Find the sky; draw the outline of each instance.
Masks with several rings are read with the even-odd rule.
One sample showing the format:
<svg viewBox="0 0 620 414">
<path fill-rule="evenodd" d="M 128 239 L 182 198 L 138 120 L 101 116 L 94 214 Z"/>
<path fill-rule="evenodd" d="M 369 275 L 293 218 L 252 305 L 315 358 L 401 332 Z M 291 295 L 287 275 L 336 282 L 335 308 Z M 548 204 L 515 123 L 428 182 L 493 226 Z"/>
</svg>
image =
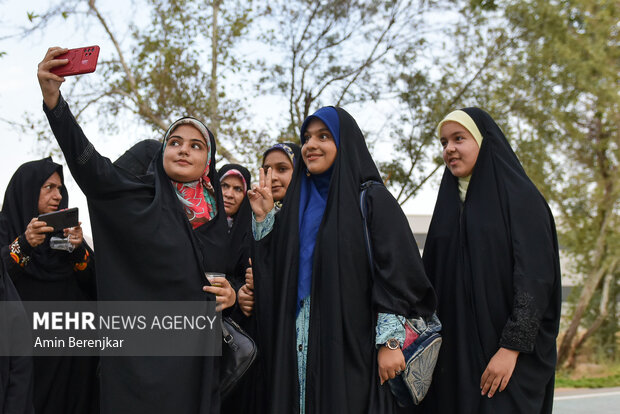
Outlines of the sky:
<svg viewBox="0 0 620 414">
<path fill-rule="evenodd" d="M 1 140 L 3 145 L 0 151 L 0 194 L 4 194 L 7 184 L 15 170 L 22 164 L 28 161 L 43 158 L 42 148 L 38 147 L 35 133 L 25 134 L 8 125 L 6 121 L 14 121 L 22 119 L 24 113 L 28 112 L 45 121 L 45 116 L 41 108 L 42 104 L 41 94 L 36 76 L 37 66 L 49 46 L 60 46 L 72 48 L 97 44 L 101 46 L 100 61 L 112 56 L 112 46 L 103 32 L 97 27 L 70 26 L 59 22 L 57 28 L 49 27 L 41 34 L 36 34 L 24 39 L 15 38 L 5 39 L 7 35 L 15 33 L 15 27 L 28 25 L 27 12 L 45 10 L 49 2 L 38 0 L 25 2 L 14 0 L 0 0 L 0 50 L 6 53 L 0 60 L 0 126 L 3 132 Z M 134 136 L 142 132 L 122 130 L 116 136 L 100 131 L 95 121 L 80 125 L 86 135 L 101 154 L 114 160 L 138 140 Z M 408 214 L 432 214 L 438 184 L 437 180 L 432 180 L 422 190 L 417 197 L 404 205 L 403 210 Z M 64 163 L 65 169 L 66 185 L 69 192 L 70 207 L 79 207 L 85 235 L 91 235 L 90 222 L 88 217 L 86 199 L 71 177 Z M 109 10 L 125 11 L 126 2 L 122 0 L 108 0 L 97 3 Z M 362 130 L 366 130 L 364 122 L 373 122 L 360 113 L 351 112 L 358 121 Z M 271 111 L 268 116 L 279 116 L 272 105 L 255 105 Z M 75 78 L 68 77 L 61 90 L 68 90 Z M 113 21 L 118 27 L 124 24 L 126 33 L 128 25 L 120 18 Z M 99 76 L 97 72 L 83 76 Z M 150 137 L 145 130 L 144 138 Z M 282 112 L 286 111 L 286 106 L 282 106 Z M 50 129 L 49 136 L 53 137 Z M 389 157 L 389 153 L 382 156 Z"/>
</svg>

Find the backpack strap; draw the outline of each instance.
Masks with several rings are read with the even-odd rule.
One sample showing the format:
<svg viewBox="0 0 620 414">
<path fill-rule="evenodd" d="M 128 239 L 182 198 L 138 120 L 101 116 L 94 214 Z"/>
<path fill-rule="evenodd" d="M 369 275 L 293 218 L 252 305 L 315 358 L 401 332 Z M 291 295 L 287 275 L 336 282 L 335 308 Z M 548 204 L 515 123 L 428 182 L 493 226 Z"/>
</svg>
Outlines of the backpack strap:
<svg viewBox="0 0 620 414">
<path fill-rule="evenodd" d="M 374 263 L 370 238 L 370 234 L 368 220 L 368 204 L 366 196 L 367 191 L 370 187 L 374 185 L 378 185 L 383 186 L 383 183 L 375 180 L 370 180 L 361 184 L 360 189 L 360 209 L 362 216 L 364 228 L 364 234 L 366 249 L 371 271 L 374 275 Z"/>
</svg>

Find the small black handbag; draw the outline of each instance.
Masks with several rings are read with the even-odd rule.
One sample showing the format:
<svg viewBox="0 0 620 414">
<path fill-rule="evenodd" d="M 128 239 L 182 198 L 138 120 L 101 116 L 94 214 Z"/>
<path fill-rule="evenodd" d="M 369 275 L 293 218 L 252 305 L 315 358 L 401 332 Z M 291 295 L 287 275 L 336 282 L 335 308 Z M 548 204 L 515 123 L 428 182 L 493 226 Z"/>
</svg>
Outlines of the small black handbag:
<svg viewBox="0 0 620 414">
<path fill-rule="evenodd" d="M 220 367 L 220 394 L 222 398 L 232 391 L 237 383 L 247 371 L 256 358 L 257 350 L 255 343 L 251 337 L 234 321 L 229 316 L 222 318 L 222 334 L 223 338 L 222 351 L 222 355 Z"/>
</svg>

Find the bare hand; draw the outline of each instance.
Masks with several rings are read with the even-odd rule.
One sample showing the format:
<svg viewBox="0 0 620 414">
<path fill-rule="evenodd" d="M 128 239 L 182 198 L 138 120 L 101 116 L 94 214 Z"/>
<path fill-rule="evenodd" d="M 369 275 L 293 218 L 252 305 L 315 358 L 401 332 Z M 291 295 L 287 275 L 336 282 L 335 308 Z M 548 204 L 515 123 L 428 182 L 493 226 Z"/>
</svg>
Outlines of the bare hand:
<svg viewBox="0 0 620 414">
<path fill-rule="evenodd" d="M 247 283 L 239 289 L 238 295 L 238 299 L 239 305 L 244 315 L 248 317 L 252 315 L 254 303 L 254 296 L 253 291 L 249 289 Z"/>
<path fill-rule="evenodd" d="M 83 232 L 81 226 L 81 222 L 79 222 L 79 225 L 75 227 L 69 228 L 64 229 L 64 237 L 68 237 L 70 243 L 75 247 L 76 247 L 80 246 L 83 242 Z"/>
<path fill-rule="evenodd" d="M 225 277 L 214 277 L 209 281 L 211 284 L 211 286 L 203 286 L 203 291 L 212 293 L 216 295 L 216 303 L 217 301 L 216 310 L 218 312 L 233 306 L 236 300 L 236 293 L 228 281 Z"/>
<path fill-rule="evenodd" d="M 395 377 L 405 370 L 406 366 L 404 356 L 401 349 L 392 350 L 385 346 L 380 346 L 377 357 L 381 386 L 386 381 Z"/>
<path fill-rule="evenodd" d="M 251 266 L 246 269 L 245 276 L 245 283 L 249 290 L 254 290 L 254 286 L 253 271 L 251 265 L 251 258 L 249 261 L 250 265 Z"/>
<path fill-rule="evenodd" d="M 26 239 L 29 244 L 33 248 L 43 243 L 46 237 L 46 233 L 50 233 L 54 231 L 54 228 L 50 226 L 47 226 L 46 222 L 40 221 L 36 217 L 31 220 L 26 229 L 25 234 Z"/>
<path fill-rule="evenodd" d="M 37 76 L 41 89 L 45 105 L 50 109 L 52 109 L 57 105 L 60 94 L 60 85 L 65 81 L 64 77 L 58 76 L 49 71 L 57 66 L 62 66 L 68 63 L 68 59 L 54 59 L 58 56 L 69 51 L 65 48 L 53 47 L 49 48 L 45 56 L 38 66 Z"/>
<path fill-rule="evenodd" d="M 480 384 L 481 390 L 481 395 L 488 395 L 488 398 L 492 398 L 499 386 L 499 392 L 503 391 L 507 386 L 515 368 L 519 352 L 505 348 L 500 348 L 491 359 L 482 375 Z"/>
<path fill-rule="evenodd" d="M 254 184 L 251 190 L 247 191 L 248 198 L 257 221 L 260 222 L 264 221 L 267 214 L 273 209 L 274 205 L 272 190 L 272 169 L 268 168 L 266 177 L 264 168 L 259 168 L 259 185 Z"/>
</svg>

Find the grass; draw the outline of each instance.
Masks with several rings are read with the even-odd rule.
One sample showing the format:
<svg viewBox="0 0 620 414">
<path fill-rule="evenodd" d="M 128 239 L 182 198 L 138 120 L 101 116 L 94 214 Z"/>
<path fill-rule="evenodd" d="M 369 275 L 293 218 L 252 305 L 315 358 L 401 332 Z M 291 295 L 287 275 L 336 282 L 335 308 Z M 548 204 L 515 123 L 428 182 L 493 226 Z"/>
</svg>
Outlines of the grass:
<svg viewBox="0 0 620 414">
<path fill-rule="evenodd" d="M 581 372 L 583 373 L 569 372 L 562 370 L 556 373 L 556 380 L 555 384 L 556 388 L 592 388 L 615 387 L 620 386 L 620 364 L 618 363 L 605 366 L 602 370 L 596 370 L 600 372 L 595 373 Z"/>
<path fill-rule="evenodd" d="M 589 378 L 587 377 L 575 379 L 568 378 L 560 376 L 556 377 L 555 388 L 593 388 L 616 387 L 620 386 L 620 374 L 616 374 L 610 376 Z"/>
</svg>

